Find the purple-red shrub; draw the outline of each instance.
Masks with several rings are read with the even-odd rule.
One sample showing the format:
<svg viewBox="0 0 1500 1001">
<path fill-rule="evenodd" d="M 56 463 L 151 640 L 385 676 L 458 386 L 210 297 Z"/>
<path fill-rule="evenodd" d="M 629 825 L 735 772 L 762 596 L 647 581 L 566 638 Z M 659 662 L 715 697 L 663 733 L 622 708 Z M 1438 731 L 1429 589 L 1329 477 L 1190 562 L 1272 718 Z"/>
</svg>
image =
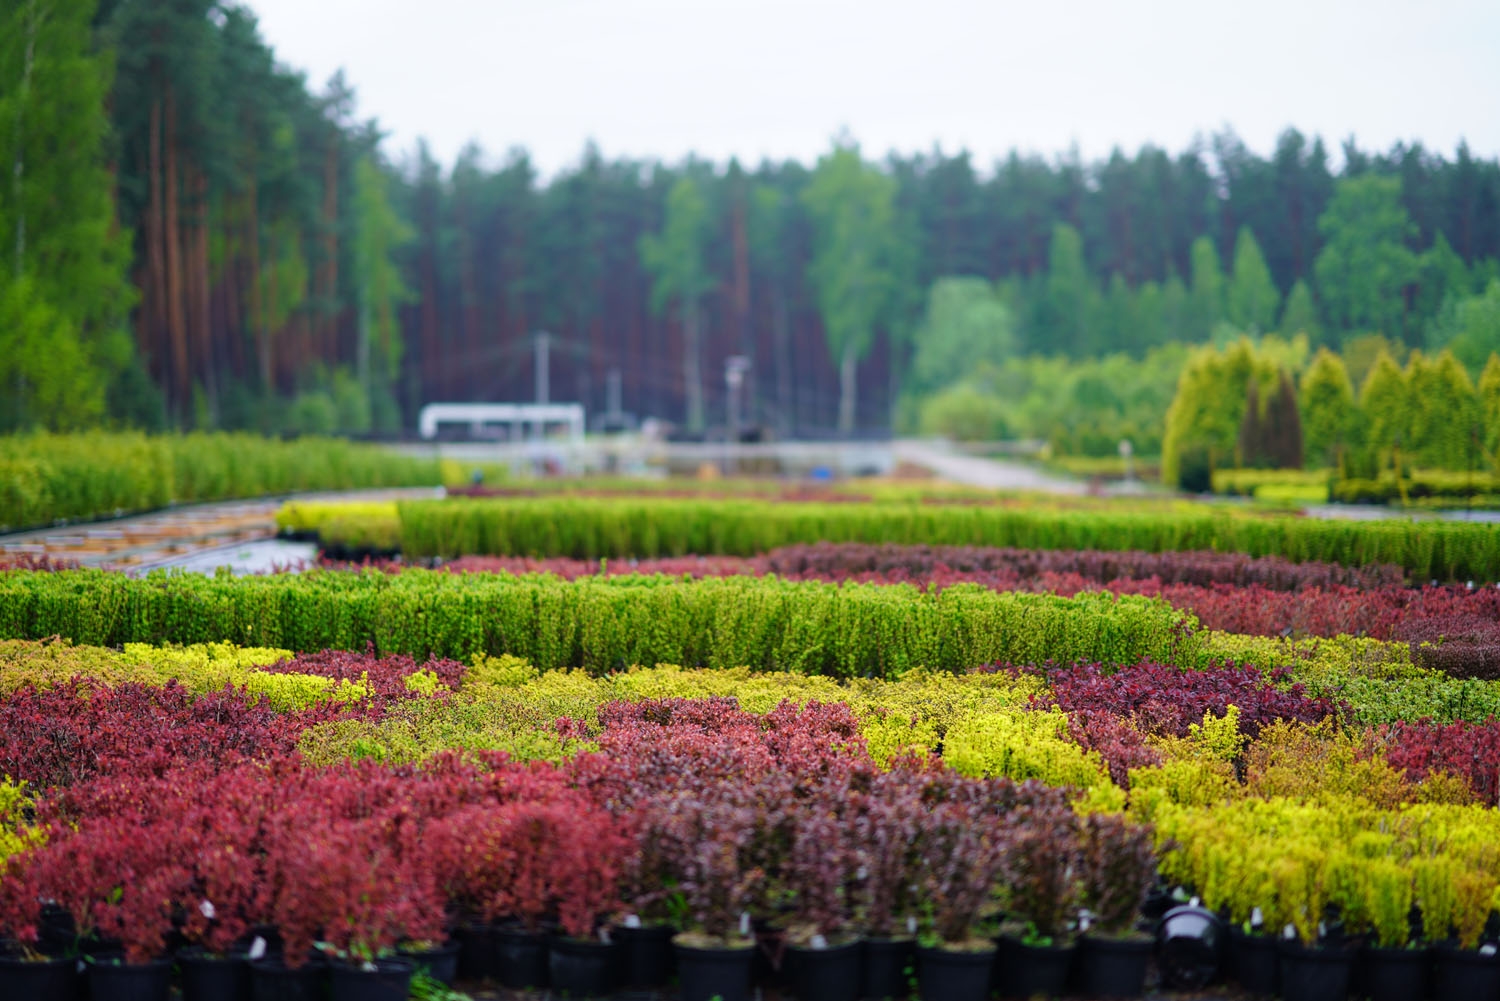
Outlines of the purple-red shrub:
<svg viewBox="0 0 1500 1001">
<path fill-rule="evenodd" d="M 1421 781 L 1431 774 L 1440 772 L 1466 780 L 1479 802 L 1494 805 L 1500 802 L 1500 719 L 1492 718 L 1483 723 L 1456 722 L 1449 724 L 1439 724 L 1428 721 L 1395 723 L 1377 728 L 1371 733 L 1370 750 L 1383 752 L 1388 762 L 1414 780 Z"/>
<path fill-rule="evenodd" d="M 0 772 L 41 788 L 70 785 L 99 775 L 160 775 L 172 767 L 196 761 L 229 764 L 249 758 L 266 757 L 291 750 L 305 727 L 329 716 L 324 708 L 279 714 L 263 702 L 251 706 L 235 688 L 196 696 L 174 681 L 160 688 L 131 683 L 112 687 L 78 679 L 43 691 L 25 687 L 0 698 Z"/>
<path fill-rule="evenodd" d="M 376 657 L 372 648 L 363 653 L 333 650 L 305 654 L 258 669 L 270 673 L 297 673 L 326 677 L 338 681 L 359 681 L 367 678 L 372 694 L 379 700 L 403 699 L 415 694 L 406 686 L 406 678 L 421 671 L 429 671 L 436 675 L 439 682 L 450 689 L 459 687 L 466 667 L 457 661 L 435 658 L 420 663 L 409 655 L 399 654 Z"/>
<path fill-rule="evenodd" d="M 1047 671 L 1052 696 L 1046 702 L 1071 713 L 1105 714 L 1132 722 L 1137 730 L 1149 734 L 1187 736 L 1190 726 L 1201 723 L 1207 712 L 1222 718 L 1231 704 L 1239 708 L 1241 730 L 1253 739 L 1264 725 L 1280 720 L 1313 723 L 1332 715 L 1334 707 L 1328 700 L 1308 697 L 1302 685 L 1294 684 L 1285 690 L 1275 686 L 1285 681 L 1284 671 L 1266 675 L 1254 666 L 1220 665 L 1201 670 L 1189 670 L 1148 662 L 1109 671 L 1092 664 Z M 1097 715 L 1091 721 L 1102 738 L 1107 728 Z M 1082 728 L 1087 733 L 1087 720 Z"/>
</svg>

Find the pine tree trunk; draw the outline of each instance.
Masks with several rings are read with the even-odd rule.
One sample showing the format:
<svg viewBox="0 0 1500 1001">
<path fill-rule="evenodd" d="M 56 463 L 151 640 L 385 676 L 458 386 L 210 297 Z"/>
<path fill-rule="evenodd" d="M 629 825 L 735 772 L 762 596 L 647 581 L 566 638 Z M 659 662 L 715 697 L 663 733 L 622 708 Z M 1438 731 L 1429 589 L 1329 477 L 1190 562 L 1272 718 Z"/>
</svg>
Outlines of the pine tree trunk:
<svg viewBox="0 0 1500 1001">
<path fill-rule="evenodd" d="M 779 282 L 773 293 L 773 335 L 775 343 L 777 388 L 780 411 L 778 425 L 781 438 L 789 437 L 795 428 L 796 422 L 788 303 Z"/>
<path fill-rule="evenodd" d="M 166 93 L 165 176 L 166 300 L 166 311 L 173 358 L 176 414 L 179 422 L 186 416 L 191 397 L 191 375 L 185 316 L 183 308 L 183 284 L 181 236 L 179 228 L 175 99 L 169 86 Z"/>
<path fill-rule="evenodd" d="M 24 48 L 22 76 L 16 99 L 17 106 L 14 130 L 14 147 L 12 171 L 12 194 L 16 212 L 14 243 L 14 275 L 18 280 L 23 276 L 26 242 L 26 217 L 23 196 L 23 183 L 25 166 L 24 145 L 24 121 L 34 67 L 35 43 L 38 26 L 37 21 L 36 0 L 29 0 L 27 8 L 27 34 Z"/>
<path fill-rule="evenodd" d="M 209 259 L 209 227 L 208 188 L 206 176 L 196 168 L 188 167 L 194 203 L 195 221 L 193 232 L 193 260 L 191 264 L 194 276 L 193 324 L 196 329 L 202 379 L 210 415 L 214 425 L 218 425 L 218 408 L 216 358 L 211 308 L 211 281 Z"/>
<path fill-rule="evenodd" d="M 148 354 L 153 374 L 164 388 L 168 413 L 172 411 L 171 392 L 171 356 L 169 350 L 163 350 L 163 342 L 166 331 L 166 275 L 164 245 L 164 217 L 161 145 L 161 101 L 157 100 L 151 104 L 148 131 L 148 169 L 149 189 L 146 222 L 147 264 L 144 290 L 143 323 L 150 346 Z"/>
<path fill-rule="evenodd" d="M 855 430 L 856 402 L 856 394 L 857 356 L 852 342 L 846 344 L 842 354 L 840 368 L 840 398 L 838 420 L 838 429 L 840 433 L 847 434 Z"/>
<path fill-rule="evenodd" d="M 331 367 L 337 360 L 336 315 L 338 272 L 337 215 L 338 209 L 338 164 L 336 140 L 330 140 L 325 154 L 324 175 L 324 252 L 321 313 L 320 321 L 317 326 L 316 350 Z"/>
<path fill-rule="evenodd" d="M 699 316 L 699 305 L 696 299 L 691 297 L 683 302 L 684 373 L 687 427 L 694 432 L 701 432 L 704 428 L 704 407 L 701 371 Z"/>
<path fill-rule="evenodd" d="M 251 323 L 256 340 L 258 369 L 262 393 L 268 397 L 273 394 L 270 332 L 262 298 L 263 294 L 258 217 L 258 187 L 253 163 L 250 167 L 247 195 L 247 220 L 248 232 L 247 239 L 250 263 L 250 307 Z"/>
</svg>

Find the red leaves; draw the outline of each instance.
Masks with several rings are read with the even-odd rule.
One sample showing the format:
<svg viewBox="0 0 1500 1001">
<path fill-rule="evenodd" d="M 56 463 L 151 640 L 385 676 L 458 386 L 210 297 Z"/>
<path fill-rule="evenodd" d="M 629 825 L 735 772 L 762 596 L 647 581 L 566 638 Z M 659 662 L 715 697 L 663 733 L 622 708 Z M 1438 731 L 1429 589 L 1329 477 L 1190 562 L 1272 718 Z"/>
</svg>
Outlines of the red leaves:
<svg viewBox="0 0 1500 1001">
<path fill-rule="evenodd" d="M 1136 730 L 1149 734 L 1187 736 L 1189 726 L 1201 723 L 1206 712 L 1222 718 L 1230 704 L 1239 708 L 1241 729 L 1249 736 L 1256 736 L 1263 725 L 1279 720 L 1313 723 L 1328 717 L 1335 708 L 1326 700 L 1307 697 L 1299 684 L 1281 691 L 1257 667 L 1226 665 L 1200 670 L 1186 670 L 1168 665 L 1143 663 L 1106 673 L 1097 665 L 1084 665 L 1047 672 L 1054 703 L 1066 711 L 1086 714 L 1074 728 L 1083 744 L 1104 753 L 1104 745 L 1130 742 L 1100 716 L 1131 720 Z"/>
</svg>

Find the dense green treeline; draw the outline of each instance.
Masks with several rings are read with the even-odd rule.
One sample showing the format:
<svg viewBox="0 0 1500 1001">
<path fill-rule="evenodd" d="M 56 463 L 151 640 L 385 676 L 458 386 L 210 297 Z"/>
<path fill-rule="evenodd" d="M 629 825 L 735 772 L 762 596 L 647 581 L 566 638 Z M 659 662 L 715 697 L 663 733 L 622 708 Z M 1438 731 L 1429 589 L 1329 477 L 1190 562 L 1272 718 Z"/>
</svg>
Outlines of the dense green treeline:
<svg viewBox="0 0 1500 1001">
<path fill-rule="evenodd" d="M 0 11 L 0 196 L 0 370 L 6 389 L 0 427 L 99 423 L 361 432 L 409 426 L 424 401 L 530 398 L 532 332 L 552 333 L 552 396 L 603 409 L 610 372 L 620 372 L 624 408 L 697 427 L 724 420 L 726 357 L 751 358 L 745 418 L 787 431 L 922 424 L 922 401 L 955 387 L 982 397 L 1005 385 L 976 368 L 1044 365 L 1028 356 L 1134 357 L 1239 333 L 1307 333 L 1315 346 L 1374 331 L 1415 348 L 1467 344 L 1495 312 L 1485 293 L 1500 260 L 1500 162 L 1404 145 L 1376 154 L 1348 145 L 1335 158 L 1320 140 L 1288 130 L 1265 157 L 1226 132 L 1175 154 L 1151 147 L 1093 162 L 1015 154 L 994 165 L 939 151 L 873 160 L 845 139 L 815 164 L 609 161 L 590 146 L 575 165 L 545 180 L 522 151 L 495 161 L 476 147 L 445 169 L 421 149 L 397 167 L 341 76 L 318 88 L 276 62 L 247 10 L 208 0 L 18 0 Z"/>
</svg>

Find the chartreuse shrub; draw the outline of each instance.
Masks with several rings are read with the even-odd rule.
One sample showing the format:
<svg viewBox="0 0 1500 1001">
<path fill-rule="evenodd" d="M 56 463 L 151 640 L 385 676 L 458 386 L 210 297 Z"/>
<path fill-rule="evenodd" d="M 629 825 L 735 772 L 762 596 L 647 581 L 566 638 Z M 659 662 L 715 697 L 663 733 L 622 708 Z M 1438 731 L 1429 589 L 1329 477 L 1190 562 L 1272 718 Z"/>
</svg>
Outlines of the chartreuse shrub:
<svg viewBox="0 0 1500 1001">
<path fill-rule="evenodd" d="M 1414 580 L 1494 580 L 1500 577 L 1500 527 L 1464 522 L 1359 521 L 1257 516 L 1208 507 L 1169 511 L 1134 508 L 1067 510 L 1054 506 L 1003 506 L 878 503 L 777 503 L 726 499 L 545 497 L 401 502 L 399 506 L 403 552 L 409 557 L 480 555 L 584 558 L 678 556 L 689 553 L 753 556 L 786 545 L 819 541 L 1148 551 L 1211 550 L 1356 565 L 1391 563 L 1404 567 Z"/>
<path fill-rule="evenodd" d="M 1413 804 L 1387 809 L 1353 797 L 1328 797 L 1313 803 L 1279 798 L 1242 800 L 1209 807 L 1173 807 L 1158 811 L 1155 821 L 1163 875 L 1201 895 L 1207 907 L 1227 909 L 1235 921 L 1248 924 L 1258 910 L 1272 932 L 1289 925 L 1304 942 L 1316 942 L 1327 905 L 1336 906 L 1353 934 L 1370 933 L 1385 947 L 1406 946 L 1411 936 L 1405 922 L 1412 902 L 1421 910 L 1423 938 L 1436 942 L 1454 935 L 1466 949 L 1476 945 L 1494 907 L 1500 876 L 1500 812 L 1476 805 Z"/>
<path fill-rule="evenodd" d="M 257 669 L 292 658 L 290 651 L 271 648 L 241 648 L 227 642 L 159 647 L 132 642 L 119 651 L 62 641 L 0 641 L 0 693 L 11 693 L 22 687 L 49 688 L 83 677 L 107 686 L 131 683 L 158 686 L 174 680 L 193 693 L 204 694 L 230 686 L 244 690 L 252 702 L 265 699 L 271 707 L 282 711 L 304 708 L 318 703 L 358 701 L 370 695 L 367 681 L 339 680 L 310 674 L 270 672 Z M 430 693 L 438 690 L 434 678 L 407 682 Z"/>
<path fill-rule="evenodd" d="M 582 667 L 597 675 L 639 664 L 753 668 L 845 677 L 894 677 L 918 667 L 958 671 L 993 662 L 1087 661 L 1110 664 L 1196 658 L 1195 619 L 1159 600 L 1094 592 L 1069 597 L 992 591 L 976 585 L 954 585 L 935 595 L 907 585 L 843 585 L 744 577 L 693 579 L 635 576 L 564 581 L 547 575 L 460 574 L 412 570 L 399 574 L 329 572 L 242 578 L 159 572 L 140 579 L 81 569 L 54 573 L 0 572 L 0 637 L 35 638 L 57 635 L 93 645 L 229 642 L 304 651 L 343 649 L 466 659 L 478 653 L 519 655 L 542 669 Z"/>
<path fill-rule="evenodd" d="M 78 434 L 34 434 L 0 437 L 0 528 L 50 524 L 59 519 L 83 519 L 183 503 L 304 491 L 440 484 L 442 475 L 437 460 L 404 456 L 378 446 L 311 437 L 288 442 L 245 434 L 208 433 L 156 436 L 128 433 L 91 432 Z"/>
<path fill-rule="evenodd" d="M 1068 737 L 1068 716 L 1057 709 L 1032 711 L 1015 709 L 964 717 L 954 722 L 944 737 L 942 751 L 945 762 L 963 775 L 991 777 L 1002 776 L 1018 781 L 1035 779 L 1052 786 L 1072 786 L 1084 792 L 1090 808 L 1118 811 L 1124 807 L 1124 792 L 1114 785 L 1099 754 L 1085 750 Z"/>
<path fill-rule="evenodd" d="M 0 777 L 0 868 L 3 868 L 5 860 L 36 843 L 40 835 L 29 823 L 28 818 L 33 804 L 24 784 L 13 780 L 8 776 Z"/>
<path fill-rule="evenodd" d="M 457 692 L 441 704 L 415 700 L 391 709 L 379 721 L 342 721 L 315 726 L 302 738 L 303 753 L 322 762 L 353 756 L 404 762 L 419 760 L 444 749 L 503 750 L 519 758 L 556 760 L 589 744 L 557 736 L 556 722 L 566 716 L 588 733 L 598 729 L 598 707 L 613 700 L 733 697 L 746 712 L 767 714 L 784 702 L 846 703 L 855 715 L 872 757 L 881 764 L 904 752 L 934 753 L 942 749 L 949 730 L 959 722 L 1002 712 L 1013 714 L 1046 688 L 1041 676 L 1000 673 L 959 675 L 942 672 L 912 672 L 896 680 L 848 679 L 752 672 L 747 669 L 692 670 L 670 665 L 633 669 L 602 678 L 579 671 L 540 672 L 520 658 L 479 656 Z"/>
</svg>

